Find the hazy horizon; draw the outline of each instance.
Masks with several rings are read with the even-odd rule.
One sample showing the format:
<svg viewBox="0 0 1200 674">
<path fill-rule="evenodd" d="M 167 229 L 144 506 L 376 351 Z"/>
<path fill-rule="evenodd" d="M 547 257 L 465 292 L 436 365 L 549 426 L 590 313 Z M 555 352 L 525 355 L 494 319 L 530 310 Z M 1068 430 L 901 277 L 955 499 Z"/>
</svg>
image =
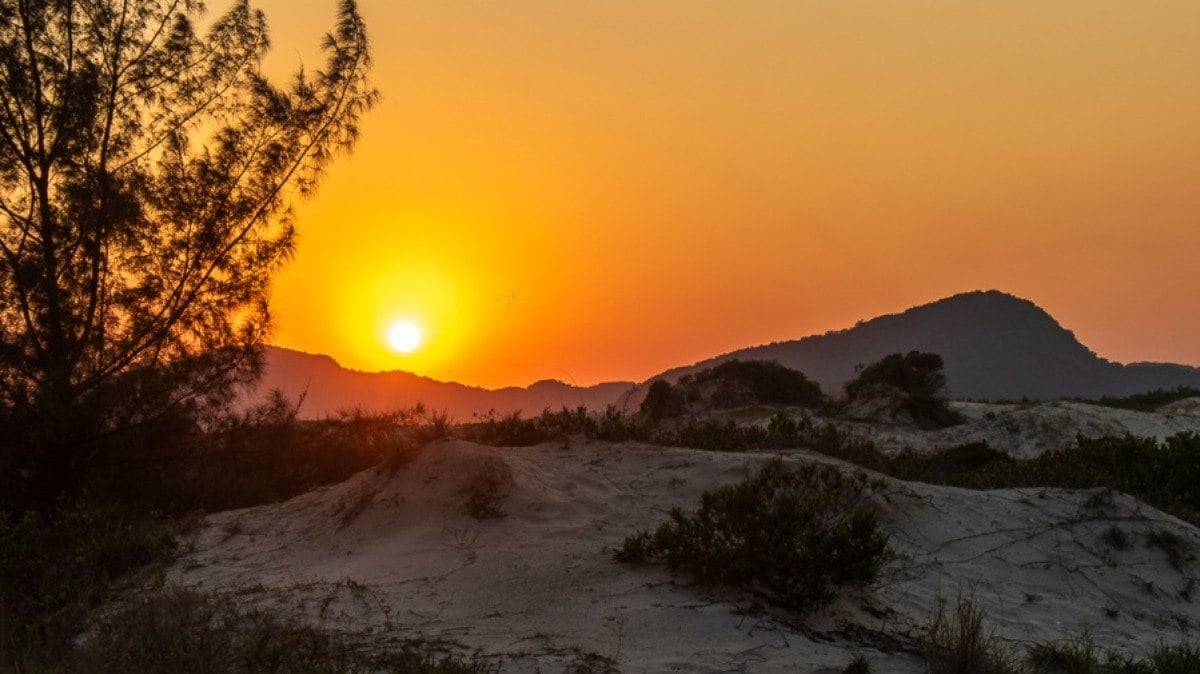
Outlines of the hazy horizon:
<svg viewBox="0 0 1200 674">
<path fill-rule="evenodd" d="M 1200 250 L 1200 87 L 1200 6 L 1193 3 L 1122 4 L 1009 2 L 1002 5 L 768 2 L 750 4 L 525 2 L 501 5 L 363 1 L 383 103 L 365 119 L 361 146 L 334 166 L 319 195 L 298 207 L 298 256 L 276 279 L 273 305 L 278 327 L 273 344 L 332 356 L 346 367 L 366 371 L 405 370 L 433 378 L 494 387 L 568 376 L 581 383 L 627 380 L 745 346 L 823 333 L 964 291 L 992 287 L 1035 301 L 1105 359 L 1200 364 L 1200 313 L 1195 291 L 1194 251 Z M 271 68 L 318 64 L 314 49 L 334 13 L 333 3 L 294 4 L 261 1 L 274 35 Z M 426 334 L 422 346 L 405 355 L 389 349 L 386 332 L 400 318 L 418 322 Z"/>
<path fill-rule="evenodd" d="M 274 343 L 268 345 L 314 356 L 329 356 L 344 370 L 368 373 L 398 373 L 413 374 L 435 380 L 491 390 L 510 388 L 526 388 L 542 381 L 555 381 L 583 388 L 612 383 L 640 383 L 669 370 L 685 367 L 730 353 L 769 344 L 756 342 L 740 345 L 719 353 L 711 353 L 691 361 L 666 363 L 650 372 L 626 379 L 603 379 L 591 381 L 580 381 L 561 369 L 557 376 L 549 376 L 527 381 L 519 381 L 496 385 L 485 385 L 455 380 L 444 380 L 399 368 L 375 370 L 350 367 L 331 354 L 308 351 Z M 901 308 L 874 316 L 863 317 L 853 323 L 824 332 L 800 335 L 779 340 L 776 342 L 791 342 L 846 331 L 878 318 L 902 314 L 908 310 L 960 295 L 984 292 L 998 292 L 1010 295 L 1001 289 L 973 289 L 942 298 L 938 298 L 909 307 Z M 1099 358 L 1123 365 L 1134 363 L 1167 362 L 1142 359 L 1119 361 L 1106 357 L 1104 353 L 1095 352 Z M 1075 338 L 1085 347 L 1092 349 L 1085 336 L 1074 334 Z M 1199 363 L 1184 363 L 1176 362 L 1172 364 L 1200 367 Z M 1041 309 L 1045 309 L 1029 298 L 1016 297 L 1020 300 L 1030 301 Z M 1059 324 L 1062 328 L 1074 333 L 1069 326 Z M 1052 312 L 1047 312 L 1052 320 L 1058 321 Z"/>
</svg>

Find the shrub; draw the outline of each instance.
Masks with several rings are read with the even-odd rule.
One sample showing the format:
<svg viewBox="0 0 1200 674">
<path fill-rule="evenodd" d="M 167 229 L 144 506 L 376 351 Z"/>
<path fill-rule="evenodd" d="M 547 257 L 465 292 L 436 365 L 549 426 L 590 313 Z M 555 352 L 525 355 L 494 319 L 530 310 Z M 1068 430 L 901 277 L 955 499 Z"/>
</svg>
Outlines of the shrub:
<svg viewBox="0 0 1200 674">
<path fill-rule="evenodd" d="M 653 437 L 653 442 L 660 445 L 719 451 L 737 451 L 747 449 L 768 447 L 767 435 L 762 428 L 740 425 L 732 421 L 704 420 L 694 422 L 672 429 L 658 432 Z"/>
<path fill-rule="evenodd" d="M 678 416 L 683 413 L 685 402 L 682 392 L 669 382 L 661 379 L 655 381 L 649 386 L 646 397 L 640 405 L 639 410 L 650 422 L 657 422 L 664 419 Z"/>
<path fill-rule="evenodd" d="M 875 488 L 862 473 L 848 475 L 833 466 L 805 463 L 790 467 L 773 457 L 745 481 L 703 493 L 699 510 L 691 516 L 676 508 L 671 511 L 669 520 L 652 533 L 644 531 L 628 537 L 614 556 L 625 563 L 665 562 L 672 571 L 685 572 L 700 583 L 744 588 L 772 603 L 801 612 L 819 608 L 834 598 L 836 589 L 844 584 L 872 582 L 890 555 L 886 535 L 879 531 L 875 511 L 864 504 L 864 497 Z"/>
<path fill-rule="evenodd" d="M 851 660 L 843 669 L 841 674 L 871 674 L 872 668 L 869 660 L 863 654 L 856 654 Z"/>
<path fill-rule="evenodd" d="M 599 429 L 599 423 L 595 415 L 591 414 L 586 407 L 582 405 L 574 408 L 562 407 L 557 413 L 546 408 L 536 420 L 539 427 L 548 437 L 565 436 L 580 434 L 591 436 L 596 434 Z"/>
<path fill-rule="evenodd" d="M 902 453 L 891 461 L 902 473 L 912 476 L 919 476 L 923 481 L 938 482 L 991 470 L 1001 469 L 1014 463 L 1014 459 L 1004 452 L 992 448 L 985 442 L 974 442 L 929 453 Z"/>
<path fill-rule="evenodd" d="M 941 355 L 916 351 L 905 354 L 896 353 L 886 356 L 875 363 L 860 370 L 855 378 L 845 385 L 846 398 L 851 401 L 882 387 L 892 387 L 907 397 L 903 407 L 921 428 L 943 428 L 962 422 L 962 417 L 949 408 L 944 397 L 945 378 L 942 372 L 944 365 Z"/>
<path fill-rule="evenodd" d="M 1124 530 L 1116 526 L 1110 526 L 1105 530 L 1101 536 L 1102 541 L 1115 550 L 1122 551 L 1128 549 L 1130 545 L 1130 537 Z"/>
<path fill-rule="evenodd" d="M 874 384 L 884 384 L 895 387 L 916 398 L 934 398 L 942 394 L 945 386 L 945 378 L 942 372 L 944 365 L 943 359 L 938 354 L 915 351 L 911 351 L 906 354 L 896 353 L 885 356 L 875 363 L 860 370 L 855 378 L 845 385 L 846 394 L 852 398 L 859 394 L 863 389 Z"/>
<path fill-rule="evenodd" d="M 494 458 L 480 466 L 480 470 L 463 489 L 463 511 L 477 521 L 500 518 L 506 516 L 500 506 L 515 484 L 511 468 L 501 459 Z"/>
<path fill-rule="evenodd" d="M 710 401 L 716 408 L 727 408 L 747 404 L 760 403 L 810 407 L 824 406 L 825 398 L 818 384 L 810 379 L 802 372 L 784 366 L 774 361 L 752 360 L 744 361 L 733 359 L 680 378 L 678 385 L 684 392 L 683 397 L 690 400 L 699 396 L 701 389 L 710 389 Z"/>
<path fill-rule="evenodd" d="M 1012 663 L 1012 658 L 999 647 L 993 635 L 984 629 L 985 614 L 968 599 L 959 597 L 951 612 L 947 613 L 945 603 L 941 601 L 932 616 L 920 646 L 921 653 L 927 662 L 929 674 L 1016 674 L 1017 670 Z"/>
<path fill-rule="evenodd" d="M 598 439 L 616 442 L 649 440 L 650 432 L 644 424 L 640 423 L 630 415 L 624 413 L 613 405 L 608 405 L 606 409 L 596 420 L 594 437 Z"/>
<path fill-rule="evenodd" d="M 803 432 L 794 446 L 803 447 L 908 481 L 919 481 L 977 489 L 1050 487 L 1068 489 L 1104 489 L 1125 493 L 1191 523 L 1200 525 L 1200 434 L 1181 432 L 1161 442 L 1153 438 L 1122 437 L 1078 438 L 1074 445 L 1029 459 L 1013 459 L 981 442 L 925 453 L 908 451 L 886 455 L 869 441 L 851 437 L 833 427 L 822 425 Z"/>
<path fill-rule="evenodd" d="M 1080 489 L 1104 487 L 1128 494 L 1190 522 L 1200 522 L 1200 436 L 1188 431 L 1170 437 L 1161 443 L 1154 438 L 1138 438 L 1130 436 L 1091 439 L 1080 437 L 1073 446 L 1044 454 L 1028 461 L 1014 462 L 1007 470 L 998 472 L 994 477 L 1005 484 L 997 486 L 1050 486 Z"/>
<path fill-rule="evenodd" d="M 1200 396 L 1200 390 L 1190 387 L 1180 386 L 1175 389 L 1157 389 L 1144 393 L 1121 397 L 1114 397 L 1106 396 L 1099 399 L 1076 399 L 1077 401 L 1109 407 L 1139 411 L 1153 412 L 1163 406 L 1177 401 Z"/>
</svg>

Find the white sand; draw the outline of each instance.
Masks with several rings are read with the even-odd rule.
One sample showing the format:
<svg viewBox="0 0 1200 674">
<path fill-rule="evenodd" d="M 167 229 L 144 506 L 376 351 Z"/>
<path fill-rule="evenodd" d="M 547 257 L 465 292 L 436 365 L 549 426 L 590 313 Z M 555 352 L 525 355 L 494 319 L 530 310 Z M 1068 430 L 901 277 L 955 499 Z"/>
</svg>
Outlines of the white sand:
<svg viewBox="0 0 1200 674">
<path fill-rule="evenodd" d="M 1123 495 L 1104 505 L 1096 493 L 1044 489 L 981 492 L 891 481 L 878 502 L 897 555 L 876 587 L 849 590 L 830 607 L 799 621 L 783 612 L 761 610 L 739 593 L 692 588 L 659 567 L 631 568 L 611 561 L 610 550 L 634 530 L 656 526 L 672 506 L 694 509 L 701 491 L 741 479 L 763 459 L 763 454 L 718 453 L 576 440 L 520 449 L 500 449 L 453 441 L 428 446 L 414 463 L 390 477 L 380 468 L 280 504 L 212 515 L 168 577 L 177 582 L 297 607 L 329 627 L 370 631 L 376 644 L 415 636 L 441 643 L 457 653 L 478 653 L 503 664 L 504 671 L 561 671 L 575 665 L 630 671 L 837 672 L 857 653 L 866 653 L 876 672 L 923 672 L 923 665 L 910 655 L 880 652 L 884 634 L 902 638 L 920 631 L 937 599 L 969 594 L 988 613 L 999 635 L 1013 644 L 1069 637 L 1089 629 L 1099 644 L 1143 652 L 1164 640 L 1175 643 L 1188 625 L 1200 625 L 1200 603 L 1185 599 L 1180 592 L 1197 573 L 1195 561 L 1176 571 L 1161 550 L 1146 547 L 1143 532 L 1165 529 L 1200 551 L 1198 530 Z M 505 489 L 502 518 L 477 521 L 464 513 L 464 491 L 481 476 L 498 476 Z M 1134 540 L 1128 550 L 1114 550 L 1100 539 L 1109 526 L 1119 527 Z M 802 451 L 782 453 L 797 461 L 829 461 Z"/>
</svg>

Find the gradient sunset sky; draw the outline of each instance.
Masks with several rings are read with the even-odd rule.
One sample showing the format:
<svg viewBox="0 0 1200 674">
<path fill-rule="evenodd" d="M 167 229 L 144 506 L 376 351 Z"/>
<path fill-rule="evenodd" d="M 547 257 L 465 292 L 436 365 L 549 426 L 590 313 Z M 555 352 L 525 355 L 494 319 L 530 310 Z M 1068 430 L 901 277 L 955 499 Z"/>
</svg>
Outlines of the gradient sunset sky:
<svg viewBox="0 0 1200 674">
<path fill-rule="evenodd" d="M 1200 1 L 1091 0 L 752 2 L 359 0 L 374 44 L 374 80 L 384 99 L 366 118 L 356 152 L 334 164 L 317 197 L 299 206 L 299 255 L 277 278 L 273 302 L 277 345 L 331 355 L 348 368 L 399 370 L 491 387 L 555 378 L 582 384 L 646 376 L 735 348 L 818 333 L 970 289 L 997 288 L 1036 301 L 1106 359 L 1200 361 Z M 262 0 L 276 44 L 267 66 L 281 75 L 299 63 L 319 66 L 316 44 L 335 16 L 335 1 Z M 403 318 L 423 326 L 425 343 L 409 355 L 394 353 L 386 342 L 388 327 Z"/>
</svg>

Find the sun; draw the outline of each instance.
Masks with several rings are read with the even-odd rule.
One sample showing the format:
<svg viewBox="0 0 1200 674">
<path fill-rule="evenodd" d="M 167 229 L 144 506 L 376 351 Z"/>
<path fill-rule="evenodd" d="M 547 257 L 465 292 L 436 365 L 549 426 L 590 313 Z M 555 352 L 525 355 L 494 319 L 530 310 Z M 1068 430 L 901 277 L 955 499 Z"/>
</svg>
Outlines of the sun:
<svg viewBox="0 0 1200 674">
<path fill-rule="evenodd" d="M 404 354 L 412 353 L 421 346 L 423 339 L 421 327 L 411 320 L 401 320 L 392 324 L 388 330 L 387 337 L 388 344 L 394 351 Z"/>
</svg>

